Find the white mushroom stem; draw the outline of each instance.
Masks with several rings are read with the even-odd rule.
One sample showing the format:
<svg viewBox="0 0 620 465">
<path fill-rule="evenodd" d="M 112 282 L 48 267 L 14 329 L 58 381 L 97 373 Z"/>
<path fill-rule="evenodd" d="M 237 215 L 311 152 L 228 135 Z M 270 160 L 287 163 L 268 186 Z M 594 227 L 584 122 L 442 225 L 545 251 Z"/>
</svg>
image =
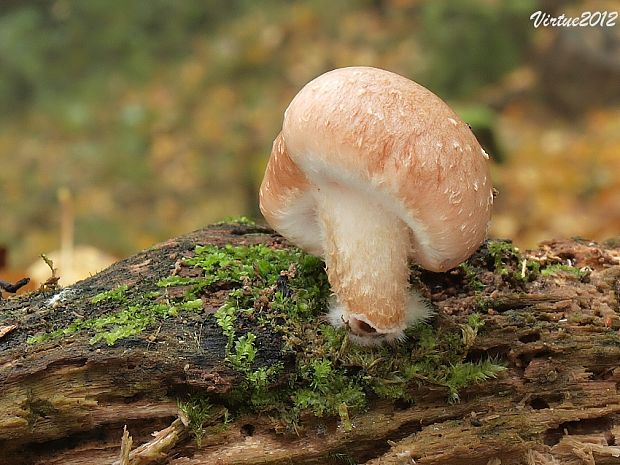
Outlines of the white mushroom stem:
<svg viewBox="0 0 620 465">
<path fill-rule="evenodd" d="M 348 319 L 340 323 L 348 324 L 354 332 L 362 333 L 359 322 L 366 323 L 370 328 L 361 325 L 365 330 L 382 334 L 402 331 L 406 325 L 404 309 L 408 298 L 408 285 L 409 271 L 407 256 L 410 246 L 409 231 L 407 225 L 395 215 L 368 195 L 339 185 L 322 183 L 316 192 L 317 215 L 321 229 L 328 277 L 339 304 L 346 308 L 338 317 Z"/>
</svg>

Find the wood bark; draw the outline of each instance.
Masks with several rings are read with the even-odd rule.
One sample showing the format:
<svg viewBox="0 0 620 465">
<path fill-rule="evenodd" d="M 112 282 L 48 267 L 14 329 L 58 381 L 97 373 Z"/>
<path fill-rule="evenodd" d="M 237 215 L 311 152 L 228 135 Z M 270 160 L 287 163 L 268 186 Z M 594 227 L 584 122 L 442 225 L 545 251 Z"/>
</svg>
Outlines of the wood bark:
<svg viewBox="0 0 620 465">
<path fill-rule="evenodd" d="M 124 284 L 149 287 L 173 271 L 176 263 L 191 254 L 197 244 L 260 244 L 283 247 L 286 241 L 265 228 L 222 224 L 165 242 L 135 255 L 67 289 L 63 297 L 51 300 L 59 291 L 46 291 L 0 301 L 0 464 L 260 464 L 336 464 L 340 463 L 449 465 L 564 464 L 620 464 L 620 247 L 616 244 L 601 245 L 583 241 L 551 241 L 524 255 L 531 261 L 568 264 L 583 271 L 580 276 L 559 272 L 517 284 L 497 270 L 479 278 L 485 287 L 484 328 L 469 349 L 468 358 L 499 357 L 508 369 L 494 380 L 464 390 L 459 403 L 449 404 L 443 391 L 429 386 L 420 387 L 414 404 L 375 400 L 368 411 L 351 415 L 352 429 L 347 431 L 337 419 L 304 417 L 304 428 L 296 433 L 278 429 L 273 418 L 249 414 L 206 436 L 199 448 L 178 412 L 177 399 L 193 391 L 224 397 L 242 378 L 224 360 L 226 339 L 210 315 L 222 304 L 223 296 L 216 292 L 206 300 L 202 317 L 169 319 L 146 335 L 124 339 L 113 346 L 90 344 L 87 336 L 78 335 L 30 345 L 27 338 L 77 317 L 91 317 L 106 309 L 89 303 L 94 295 Z M 438 324 L 461 322 L 481 298 L 455 272 L 443 274 L 419 273 L 421 291 L 438 309 Z M 275 363 L 284 359 L 275 339 L 272 347 L 263 343 L 260 355 Z"/>
</svg>

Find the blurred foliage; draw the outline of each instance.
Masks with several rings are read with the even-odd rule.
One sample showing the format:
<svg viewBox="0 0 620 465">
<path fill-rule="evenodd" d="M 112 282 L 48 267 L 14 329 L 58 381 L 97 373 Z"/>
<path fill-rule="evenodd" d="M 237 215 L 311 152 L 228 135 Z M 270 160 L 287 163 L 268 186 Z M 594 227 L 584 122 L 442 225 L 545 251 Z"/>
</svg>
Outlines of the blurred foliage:
<svg viewBox="0 0 620 465">
<path fill-rule="evenodd" d="M 180 2 L 173 0 L 35 0 L 28 2 L 5 0 L 0 4 L 0 181 L 0 243 L 10 246 L 12 264 L 25 265 L 43 252 L 58 247 L 58 209 L 55 192 L 62 186 L 74 191 L 77 242 L 90 243 L 120 256 L 225 217 L 243 215 L 259 218 L 257 192 L 273 139 L 280 129 L 282 114 L 291 98 L 308 81 L 327 70 L 342 66 L 367 65 L 382 67 L 415 79 L 445 98 L 475 104 L 479 93 L 516 67 L 522 66 L 534 36 L 528 15 L 538 7 L 536 1 L 506 2 L 495 0 L 359 0 L 255 1 L 247 0 Z"/>
<path fill-rule="evenodd" d="M 17 109 L 30 102 L 54 106 L 58 103 L 59 93 L 84 99 L 102 93 L 109 79 L 119 74 L 131 78 L 147 78 L 156 71 L 162 60 L 176 60 L 188 54 L 187 41 L 193 34 L 211 29 L 230 17 L 244 2 L 222 2 L 215 0 L 196 2 L 177 2 L 169 0 L 136 1 L 108 0 L 70 1 L 7 2 L 0 3 L 0 56 L 1 68 L 0 106 Z M 79 120 L 81 115 L 74 109 L 73 119 Z"/>
<path fill-rule="evenodd" d="M 494 171 L 494 180 L 500 189 L 494 213 L 494 233 L 502 237 L 518 237 L 521 244 L 534 245 L 542 241 L 557 237 L 580 237 L 601 240 L 619 236 L 620 230 L 620 116 L 620 108 L 592 110 L 577 127 L 573 122 L 549 121 L 546 114 L 531 105 L 518 104 L 506 109 L 502 118 L 503 136 L 511 141 L 512 147 L 511 155 L 504 166 Z"/>
<path fill-rule="evenodd" d="M 528 21 L 524 21 L 536 8 L 536 2 L 532 0 L 521 0 L 517 2 L 502 2 L 501 5 L 486 1 L 453 0 L 445 1 L 428 2 L 421 11 L 421 23 L 422 33 L 420 39 L 423 46 L 429 49 L 429 70 L 426 83 L 439 95 L 445 98 L 457 98 L 468 95 L 483 85 L 494 82 L 521 62 L 534 29 Z"/>
</svg>

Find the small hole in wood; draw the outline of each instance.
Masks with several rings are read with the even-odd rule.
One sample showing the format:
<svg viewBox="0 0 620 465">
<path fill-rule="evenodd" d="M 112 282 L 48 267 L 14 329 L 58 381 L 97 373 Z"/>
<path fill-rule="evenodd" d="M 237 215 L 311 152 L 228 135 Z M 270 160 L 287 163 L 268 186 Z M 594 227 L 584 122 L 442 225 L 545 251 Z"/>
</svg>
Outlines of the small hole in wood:
<svg viewBox="0 0 620 465">
<path fill-rule="evenodd" d="M 615 441 L 610 431 L 613 426 L 613 422 L 610 416 L 603 416 L 603 417 L 579 420 L 562 423 L 556 428 L 547 430 L 544 436 L 544 441 L 545 445 L 552 446 L 558 443 L 564 435 L 568 434 L 573 435 L 584 435 L 603 434 L 607 442 Z"/>
<path fill-rule="evenodd" d="M 544 399 L 539 397 L 536 397 L 531 399 L 528 403 L 534 410 L 538 410 L 547 409 L 549 408 L 549 404 Z"/>
<path fill-rule="evenodd" d="M 555 429 L 550 429 L 545 432 L 543 439 L 544 445 L 551 447 L 559 443 L 564 434 L 564 432 L 558 428 L 553 428 Z"/>
<path fill-rule="evenodd" d="M 254 435 L 255 430 L 255 426 L 251 424 L 245 424 L 241 426 L 240 430 L 243 435 L 247 437 L 250 437 Z"/>
<path fill-rule="evenodd" d="M 403 399 L 397 399 L 394 403 L 394 409 L 397 411 L 401 411 L 406 410 L 412 407 L 413 403 L 413 402 Z"/>
<path fill-rule="evenodd" d="M 608 432 L 605 432 L 604 436 L 608 446 L 616 446 L 616 440 L 615 435 L 610 431 L 606 431 Z"/>
<path fill-rule="evenodd" d="M 614 376 L 615 371 L 617 367 L 602 366 L 602 367 L 598 366 L 596 367 L 586 368 L 587 372 L 591 373 L 591 379 L 598 380 L 606 380 Z"/>
<path fill-rule="evenodd" d="M 519 341 L 523 343 L 529 343 L 538 341 L 541 338 L 539 333 L 535 332 L 533 333 L 526 334 L 519 337 Z"/>
<path fill-rule="evenodd" d="M 527 351 L 519 354 L 518 358 L 521 364 L 521 367 L 526 368 L 534 358 L 545 358 L 551 356 L 552 352 L 547 348 L 538 348 L 538 349 Z"/>
</svg>

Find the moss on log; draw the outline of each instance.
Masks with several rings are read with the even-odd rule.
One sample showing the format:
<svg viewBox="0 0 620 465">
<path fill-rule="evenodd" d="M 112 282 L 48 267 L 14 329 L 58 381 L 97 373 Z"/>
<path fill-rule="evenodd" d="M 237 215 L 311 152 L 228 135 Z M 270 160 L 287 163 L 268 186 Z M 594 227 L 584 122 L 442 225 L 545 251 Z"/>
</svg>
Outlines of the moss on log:
<svg viewBox="0 0 620 465">
<path fill-rule="evenodd" d="M 438 316 L 431 322 L 408 331 L 408 341 L 396 347 L 363 350 L 350 344 L 343 332 L 333 330 L 320 319 L 329 294 L 321 262 L 296 250 L 271 231 L 252 224 L 217 225 L 159 244 L 68 288 L 47 290 L 0 301 L 0 464 L 16 464 L 345 464 L 349 463 L 451 465 L 620 463 L 620 264 L 619 244 L 597 244 L 584 241 L 551 241 L 523 254 L 504 241 L 488 242 L 466 263 L 448 273 L 436 274 L 412 269 L 412 283 L 432 304 Z"/>
</svg>

